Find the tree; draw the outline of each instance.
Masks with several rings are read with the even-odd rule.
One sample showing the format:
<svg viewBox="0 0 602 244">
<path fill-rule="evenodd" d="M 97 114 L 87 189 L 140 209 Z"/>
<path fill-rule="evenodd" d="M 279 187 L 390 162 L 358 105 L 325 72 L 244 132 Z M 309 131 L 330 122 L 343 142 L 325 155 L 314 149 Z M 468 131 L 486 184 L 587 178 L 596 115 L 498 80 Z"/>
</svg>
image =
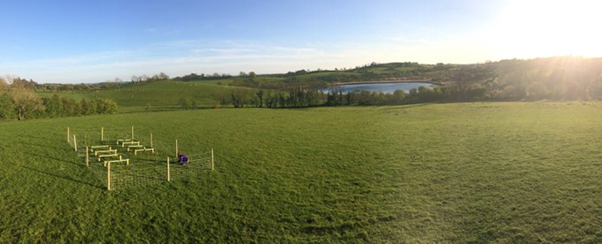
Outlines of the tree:
<svg viewBox="0 0 602 244">
<path fill-rule="evenodd" d="M 79 104 L 76 100 L 71 98 L 66 98 L 64 97 L 61 99 L 62 101 L 63 110 L 62 108 L 63 114 L 63 116 L 75 116 L 80 115 L 80 108 Z"/>
<path fill-rule="evenodd" d="M 164 72 L 160 72 L 160 74 L 158 76 L 159 80 L 168 80 L 170 79 L 169 75 L 165 74 Z"/>
<path fill-rule="evenodd" d="M 188 110 L 195 107 L 197 102 L 192 99 L 187 97 L 183 98 L 185 97 L 181 98 L 180 97 L 179 102 L 180 106 L 185 109 Z"/>
<path fill-rule="evenodd" d="M 258 99 L 258 105 L 260 108 L 263 107 L 263 99 L 264 91 L 260 89 L 256 93 L 256 95 Z"/>
<path fill-rule="evenodd" d="M 1 77 L 0 78 L 0 92 L 6 89 L 8 89 L 8 85 L 5 80 Z"/>
<path fill-rule="evenodd" d="M 92 115 L 97 113 L 97 103 L 94 101 L 93 100 L 88 102 L 84 99 L 82 99 L 81 104 L 81 106 L 82 114 L 87 115 Z M 86 104 L 85 108 L 84 105 L 84 104 Z"/>
<path fill-rule="evenodd" d="M 222 92 L 217 92 L 215 95 L 215 100 L 217 100 L 221 106 L 224 106 L 229 103 L 229 100 L 230 94 L 226 92 L 228 91 L 220 91 Z"/>
<path fill-rule="evenodd" d="M 230 101 L 233 105 L 236 108 L 245 107 L 246 105 L 254 103 L 254 97 L 255 95 L 253 91 L 249 89 L 232 89 L 230 95 L 231 99 Z"/>
<path fill-rule="evenodd" d="M 237 108 L 242 106 L 242 104 L 243 104 L 241 99 L 239 97 L 238 100 L 236 96 L 233 91 L 231 94 L 231 101 L 234 107 Z"/>
<path fill-rule="evenodd" d="M 12 101 L 9 95 L 9 87 L 5 80 L 1 77 L 0 78 L 0 120 L 6 120 L 10 119 L 14 117 L 14 106 Z"/>
<path fill-rule="evenodd" d="M 83 115 L 88 115 L 89 108 L 89 104 L 84 97 L 80 102 L 80 106 L 79 104 L 80 110 L 80 114 Z"/>
<path fill-rule="evenodd" d="M 95 101 L 96 105 L 97 113 L 100 114 L 110 114 L 115 113 L 118 111 L 118 107 L 116 103 L 114 101 L 107 99 L 98 99 Z"/>
<path fill-rule="evenodd" d="M 45 103 L 46 109 L 48 116 L 53 117 L 61 116 L 63 113 L 63 103 L 62 101 L 56 93 L 50 100 Z"/>
<path fill-rule="evenodd" d="M 15 109 L 12 101 L 8 93 L 0 93 L 0 120 L 6 120 L 13 119 L 14 117 L 14 113 Z"/>
<path fill-rule="evenodd" d="M 16 86 L 11 92 L 11 98 L 13 102 L 18 120 L 22 120 L 33 114 L 43 111 L 45 108 L 43 104 L 41 99 L 31 90 L 24 88 L 25 87 Z"/>
</svg>

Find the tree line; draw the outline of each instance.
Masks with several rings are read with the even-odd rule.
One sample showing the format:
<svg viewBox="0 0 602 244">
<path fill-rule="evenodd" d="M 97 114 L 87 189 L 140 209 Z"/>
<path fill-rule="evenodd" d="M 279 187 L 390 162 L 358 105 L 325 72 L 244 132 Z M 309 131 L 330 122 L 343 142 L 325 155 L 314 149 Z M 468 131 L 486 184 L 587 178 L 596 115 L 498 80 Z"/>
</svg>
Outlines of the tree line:
<svg viewBox="0 0 602 244">
<path fill-rule="evenodd" d="M 335 89 L 327 91 L 313 88 L 298 86 L 300 87 L 291 87 L 285 91 L 261 89 L 237 88 L 217 94 L 215 98 L 221 106 L 232 106 L 235 108 L 254 107 L 261 108 L 300 108 L 305 107 L 328 106 L 370 105 L 397 105 L 406 103 L 414 99 L 414 95 L 406 95 L 403 91 L 399 90 L 391 94 L 389 93 L 364 91 L 344 92 Z"/>
<path fill-rule="evenodd" d="M 33 88 L 22 82 L 13 80 L 13 83 L 9 85 L 2 79 L 0 79 L 0 120 L 10 120 L 15 119 L 22 120 L 27 119 L 77 116 L 99 114 L 108 114 L 118 112 L 118 106 L 114 101 L 107 99 L 98 99 L 87 101 L 85 98 L 78 101 L 72 98 L 61 97 L 56 94 L 51 97 L 44 97 L 40 98 Z"/>
</svg>

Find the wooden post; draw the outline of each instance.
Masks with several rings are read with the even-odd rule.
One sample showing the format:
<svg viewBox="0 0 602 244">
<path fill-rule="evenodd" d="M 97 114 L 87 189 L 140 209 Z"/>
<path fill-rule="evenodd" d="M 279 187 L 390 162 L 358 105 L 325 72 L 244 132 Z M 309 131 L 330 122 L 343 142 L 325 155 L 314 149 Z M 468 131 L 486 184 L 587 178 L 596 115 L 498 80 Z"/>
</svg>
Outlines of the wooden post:
<svg viewBox="0 0 602 244">
<path fill-rule="evenodd" d="M 150 134 L 150 147 L 153 148 L 153 140 L 152 131 Z"/>
<path fill-rule="evenodd" d="M 168 156 L 167 158 L 167 180 L 169 183 L 170 179 L 170 160 Z"/>
<path fill-rule="evenodd" d="M 134 138 L 134 126 L 132 126 L 131 133 L 131 139 L 133 142 Z"/>
<path fill-rule="evenodd" d="M 71 128 L 67 127 L 67 141 L 70 142 L 70 129 Z"/>
<path fill-rule="evenodd" d="M 101 142 L 104 141 L 104 127 L 101 127 Z"/>
<path fill-rule="evenodd" d="M 211 170 L 214 170 L 214 151 L 215 150 L 211 149 Z"/>
<path fill-rule="evenodd" d="M 107 175 L 107 189 L 110 190 L 111 190 L 111 175 L 110 177 L 111 169 L 111 164 L 112 163 L 108 162 Z"/>
<path fill-rule="evenodd" d="M 86 148 L 86 167 L 89 167 L 89 149 L 87 145 Z"/>
<path fill-rule="evenodd" d="M 77 148 L 76 135 L 73 135 L 74 148 L 76 152 L 77 150 Z"/>
<path fill-rule="evenodd" d="M 175 153 L 176 157 L 179 155 L 177 155 L 179 151 L 178 150 L 178 141 L 176 138 L 175 143 L 175 147 L 176 155 Z"/>
</svg>

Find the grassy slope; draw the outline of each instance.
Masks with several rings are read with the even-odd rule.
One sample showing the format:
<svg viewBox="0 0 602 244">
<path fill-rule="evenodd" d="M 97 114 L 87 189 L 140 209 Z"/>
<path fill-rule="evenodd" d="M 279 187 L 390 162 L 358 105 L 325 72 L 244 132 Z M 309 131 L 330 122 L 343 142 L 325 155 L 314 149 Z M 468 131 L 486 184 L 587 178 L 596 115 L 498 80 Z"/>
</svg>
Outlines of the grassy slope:
<svg viewBox="0 0 602 244">
<path fill-rule="evenodd" d="M 46 97 L 50 98 L 51 97 L 55 94 L 59 95 L 59 97 L 65 97 L 74 99 L 78 101 L 82 100 L 80 99 L 85 99 L 89 100 L 94 98 L 94 96 L 90 93 L 85 92 L 81 91 L 61 91 L 57 92 L 43 91 L 38 91 L 37 94 L 41 97 Z"/>
<path fill-rule="evenodd" d="M 213 93 L 222 88 L 216 85 L 210 85 L 194 82 L 157 82 L 153 83 L 150 83 L 139 86 L 135 86 L 113 89 L 102 90 L 98 92 L 98 97 L 108 98 L 116 101 L 119 105 L 127 107 L 138 106 L 144 106 L 148 103 L 152 105 L 156 104 L 161 105 L 177 105 L 180 98 L 185 97 L 190 97 L 201 101 L 202 104 L 212 103 Z"/>
<path fill-rule="evenodd" d="M 602 225 L 600 221 L 602 173 L 602 104 L 552 103 L 484 103 L 385 107 L 323 108 L 302 110 L 232 109 L 151 113 L 0 123 L 0 154 L 2 158 L 0 172 L 0 242 L 41 240 L 53 242 L 57 240 L 133 242 L 196 241 L 227 242 L 250 241 L 328 241 L 363 240 L 371 242 L 393 241 L 489 241 L 530 242 L 543 241 L 558 242 L 601 241 Z M 177 137 L 182 151 L 189 152 L 212 147 L 216 150 L 217 171 L 204 171 L 196 178 L 108 192 L 103 189 L 104 183 L 89 171 L 65 141 L 65 127 L 94 128 L 108 126 L 125 128 L 134 124 L 142 134 L 152 131 L 160 154 L 173 153 L 172 140 Z"/>
<path fill-rule="evenodd" d="M 199 106 L 209 106 L 216 105 L 215 94 L 226 92 L 231 89 L 249 89 L 247 88 L 224 86 L 227 82 L 223 80 L 218 81 L 198 82 L 181 82 L 177 81 L 161 82 L 153 82 L 140 85 L 131 86 L 120 88 L 105 89 L 98 91 L 94 91 L 86 92 L 82 91 L 64 92 L 58 92 L 59 95 L 79 100 L 82 98 L 90 99 L 101 98 L 106 98 L 116 101 L 120 107 L 120 111 L 141 111 L 145 109 L 147 103 L 151 105 L 151 108 L 160 109 L 164 107 L 178 106 L 180 98 L 189 98 L 197 100 Z M 39 92 L 41 96 L 51 96 L 55 93 L 47 92 Z M 223 82 L 219 86 L 217 82 Z"/>
</svg>

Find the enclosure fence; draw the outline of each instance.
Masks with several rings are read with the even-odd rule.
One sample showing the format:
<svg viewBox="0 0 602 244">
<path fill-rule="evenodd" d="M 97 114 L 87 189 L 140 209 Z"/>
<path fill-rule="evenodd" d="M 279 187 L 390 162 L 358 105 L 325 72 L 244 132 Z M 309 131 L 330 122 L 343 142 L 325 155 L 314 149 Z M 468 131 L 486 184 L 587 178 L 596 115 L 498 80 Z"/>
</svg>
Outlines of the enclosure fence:
<svg viewBox="0 0 602 244">
<path fill-rule="evenodd" d="M 149 136 L 150 145 L 144 145 L 136 139 L 133 125 L 129 137 L 116 136 L 110 141 L 103 126 L 97 134 L 87 129 L 74 130 L 67 127 L 67 140 L 69 144 L 76 152 L 79 158 L 83 159 L 87 168 L 93 173 L 94 177 L 102 181 L 107 190 L 117 190 L 138 187 L 150 186 L 172 181 L 179 181 L 199 177 L 205 172 L 215 170 L 215 160 L 213 148 L 202 153 L 188 156 L 188 163 L 182 164 L 175 158 L 167 156 L 161 156 L 154 151 L 151 132 Z M 84 141 L 81 143 L 81 134 L 84 134 Z M 175 145 L 177 151 L 177 139 Z"/>
</svg>

